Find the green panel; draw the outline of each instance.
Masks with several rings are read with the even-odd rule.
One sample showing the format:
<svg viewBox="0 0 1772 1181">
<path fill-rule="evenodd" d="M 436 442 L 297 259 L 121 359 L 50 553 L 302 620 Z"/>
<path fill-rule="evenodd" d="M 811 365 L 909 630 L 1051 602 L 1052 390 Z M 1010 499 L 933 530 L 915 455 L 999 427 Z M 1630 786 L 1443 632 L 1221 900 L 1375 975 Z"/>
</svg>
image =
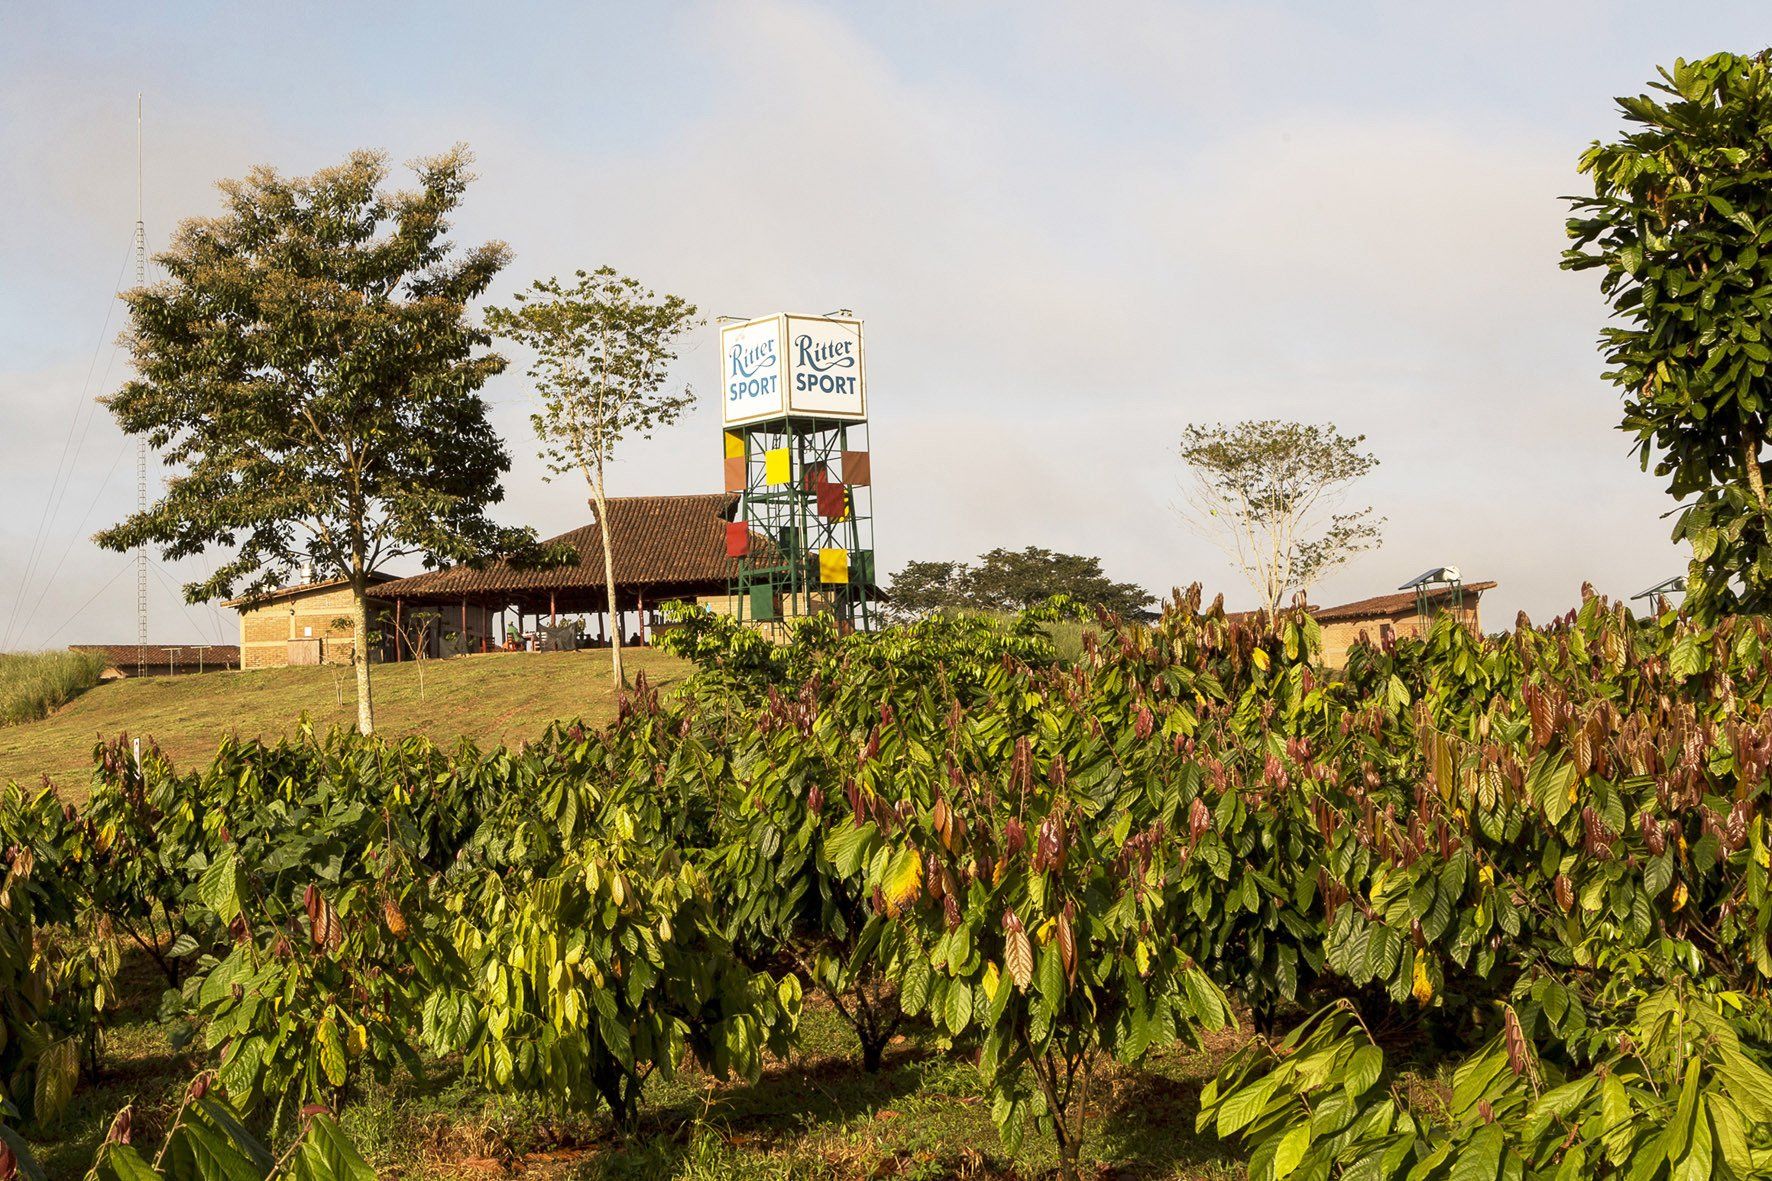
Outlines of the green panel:
<svg viewBox="0 0 1772 1181">
<path fill-rule="evenodd" d="M 874 552 L 870 550 L 860 550 L 852 552 L 850 566 L 850 582 L 865 586 L 874 584 Z"/>
<path fill-rule="evenodd" d="M 773 585 L 768 584 L 760 584 L 750 588 L 749 614 L 752 619 L 758 621 L 774 621 L 776 614 Z"/>
</svg>

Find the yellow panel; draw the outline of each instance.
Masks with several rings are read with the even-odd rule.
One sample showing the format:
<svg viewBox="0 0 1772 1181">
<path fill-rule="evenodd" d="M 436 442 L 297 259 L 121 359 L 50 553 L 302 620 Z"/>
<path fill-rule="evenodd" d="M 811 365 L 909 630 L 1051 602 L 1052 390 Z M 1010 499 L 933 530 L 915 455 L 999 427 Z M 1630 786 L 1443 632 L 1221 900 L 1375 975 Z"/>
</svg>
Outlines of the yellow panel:
<svg viewBox="0 0 1772 1181">
<path fill-rule="evenodd" d="M 791 454 L 788 448 L 779 448 L 765 451 L 765 483 L 769 485 L 781 485 L 791 483 L 792 479 L 791 464 Z"/>
<path fill-rule="evenodd" d="M 735 432 L 724 431 L 724 457 L 729 458 L 742 458 L 745 454 L 745 441 L 743 436 Z"/>
<path fill-rule="evenodd" d="M 847 549 L 837 548 L 820 548 L 819 553 L 820 582 L 829 584 L 834 583 L 839 584 L 848 582 L 848 573 L 849 555 Z"/>
</svg>

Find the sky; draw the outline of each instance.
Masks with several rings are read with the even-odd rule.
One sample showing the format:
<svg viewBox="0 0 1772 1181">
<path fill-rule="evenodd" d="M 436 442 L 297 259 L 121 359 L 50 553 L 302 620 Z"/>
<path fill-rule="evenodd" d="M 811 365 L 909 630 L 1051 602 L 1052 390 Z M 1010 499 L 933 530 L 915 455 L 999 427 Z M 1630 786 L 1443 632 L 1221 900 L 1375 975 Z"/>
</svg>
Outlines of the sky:
<svg viewBox="0 0 1772 1181">
<path fill-rule="evenodd" d="M 95 400 L 127 376 L 116 292 L 133 284 L 136 94 L 144 100 L 144 218 L 150 250 L 162 247 L 178 220 L 218 209 L 214 183 L 261 163 L 301 175 L 372 147 L 396 166 L 466 142 L 479 174 L 454 224 L 458 243 L 505 240 L 515 253 L 490 302 L 536 279 L 607 264 L 698 303 L 710 322 L 686 348 L 679 378 L 706 394 L 719 384 L 713 316 L 852 309 L 866 321 L 877 546 L 882 568 L 1027 544 L 1100 556 L 1107 574 L 1161 592 L 1196 581 L 1241 607 L 1255 598 L 1218 549 L 1184 522 L 1178 440 L 1187 424 L 1275 417 L 1328 422 L 1365 438 L 1381 465 L 1352 495 L 1385 519 L 1384 542 L 1312 589 L 1324 604 L 1381 593 L 1441 563 L 1501 585 L 1483 600 L 1488 627 L 1567 610 L 1584 582 L 1626 596 L 1681 570 L 1661 480 L 1638 469 L 1593 342 L 1607 315 L 1592 275 L 1560 271 L 1565 195 L 1581 191 L 1578 152 L 1621 127 L 1612 96 L 1641 92 L 1659 64 L 1772 40 L 1763 3 L 1610 3 L 1014 3 L 0 5 L 0 556 L 0 650 L 134 639 L 134 569 L 89 539 L 134 506 L 134 450 Z M 534 394 L 516 363 L 485 391 L 514 462 L 496 516 L 552 535 L 589 519 L 580 484 L 545 481 L 528 422 Z M 612 493 L 714 491 L 721 482 L 718 401 L 708 397 L 673 430 L 624 452 L 612 470 Z M 181 603 L 175 588 L 214 562 L 151 563 L 152 641 L 232 642 L 233 612 Z"/>
</svg>

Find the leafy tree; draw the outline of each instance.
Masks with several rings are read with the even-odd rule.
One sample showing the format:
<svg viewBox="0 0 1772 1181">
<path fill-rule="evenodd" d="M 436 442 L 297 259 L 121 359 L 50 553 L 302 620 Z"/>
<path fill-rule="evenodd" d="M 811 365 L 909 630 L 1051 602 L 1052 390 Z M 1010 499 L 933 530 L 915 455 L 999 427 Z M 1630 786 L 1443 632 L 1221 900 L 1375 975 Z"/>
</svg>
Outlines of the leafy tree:
<svg viewBox="0 0 1772 1181">
<path fill-rule="evenodd" d="M 612 674 L 616 686 L 625 685 L 613 559 L 613 526 L 606 495 L 606 468 L 624 437 L 648 437 L 655 429 L 673 424 L 695 401 L 692 388 L 666 388 L 679 339 L 701 323 L 695 306 L 674 295 L 660 296 L 606 265 L 591 273 L 576 271 L 576 283 L 566 287 L 556 278 L 534 282 L 513 307 L 489 309 L 488 324 L 534 350 L 537 356 L 528 373 L 535 380 L 543 407 L 531 420 L 542 445 L 541 455 L 555 473 L 579 472 L 587 482 L 600 526 L 612 639 Z"/>
<path fill-rule="evenodd" d="M 900 618 L 916 618 L 936 611 L 956 609 L 1023 611 L 1062 594 L 1084 608 L 1098 608 L 1126 617 L 1141 617 L 1155 598 L 1135 584 L 1114 582 L 1102 573 L 1100 558 L 1064 553 L 1031 546 L 1019 551 L 996 548 L 980 556 L 976 564 L 953 561 L 912 561 L 892 577 L 888 590 L 890 609 Z"/>
<path fill-rule="evenodd" d="M 941 611 L 971 608 L 969 577 L 971 568 L 964 561 L 912 560 L 892 576 L 888 585 L 885 609 L 894 619 L 910 620 Z"/>
<path fill-rule="evenodd" d="M 500 500 L 509 458 L 488 423 L 479 388 L 506 364 L 464 313 L 509 258 L 496 241 L 457 255 L 447 240 L 448 222 L 470 179 L 468 153 L 460 147 L 416 165 L 418 189 L 386 192 L 384 157 L 362 151 L 308 178 L 287 178 L 266 167 L 220 185 L 226 207 L 220 216 L 186 220 L 159 261 L 168 278 L 126 294 L 132 325 L 125 336 L 138 376 L 105 401 L 126 433 L 145 433 L 175 469 L 159 502 L 96 536 L 101 546 L 120 551 L 153 541 L 173 560 L 219 546 L 235 551 L 210 579 L 184 588 L 189 601 L 269 591 L 306 565 L 350 581 L 359 729 L 373 731 L 366 590 L 374 573 L 399 556 L 422 555 L 431 564 L 521 548 L 533 535 L 494 526 L 484 508 Z"/>
<path fill-rule="evenodd" d="M 1772 187 L 1766 182 L 1772 162 L 1772 50 L 1750 56 L 1722 53 L 1662 70 L 1650 93 L 1617 100 L 1631 131 L 1615 142 L 1594 144 L 1582 155 L 1579 169 L 1593 179 L 1594 196 L 1574 200 L 1564 268 L 1602 270 L 1601 286 L 1618 322 L 1602 331 L 1599 344 L 1624 399 L 1622 429 L 1633 434 L 1640 463 L 1668 480 L 1668 493 L 1685 502 L 1673 535 L 1691 545 L 1688 591 L 1699 610 L 1763 612 L 1772 608 L 1772 524 L 1761 453 L 1772 410 L 1772 344 L 1764 327 L 1772 309 Z"/>
<path fill-rule="evenodd" d="M 1370 507 L 1338 512 L 1351 485 L 1378 466 L 1377 458 L 1361 449 L 1365 436 L 1345 436 L 1333 425 L 1254 419 L 1234 424 L 1190 425 L 1183 433 L 1180 453 L 1193 478 L 1184 515 L 1199 533 L 1220 546 L 1258 593 L 1264 610 L 1275 616 L 1290 593 L 1305 591 L 1328 571 L 1379 545 L 1383 518 L 1373 519 Z"/>
</svg>

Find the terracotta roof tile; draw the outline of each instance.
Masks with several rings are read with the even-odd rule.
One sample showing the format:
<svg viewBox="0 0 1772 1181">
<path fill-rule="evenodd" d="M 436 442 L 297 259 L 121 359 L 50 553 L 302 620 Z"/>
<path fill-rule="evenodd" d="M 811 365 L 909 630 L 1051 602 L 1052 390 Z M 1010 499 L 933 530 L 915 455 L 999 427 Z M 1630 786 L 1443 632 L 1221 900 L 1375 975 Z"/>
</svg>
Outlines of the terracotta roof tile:
<svg viewBox="0 0 1772 1181">
<path fill-rule="evenodd" d="M 1416 606 L 1416 593 L 1412 590 L 1391 593 L 1326 607 L 1320 607 L 1307 603 L 1306 608 L 1319 623 L 1376 618 L 1412 612 Z M 1499 584 L 1492 580 L 1464 584 L 1463 589 L 1477 596 Z M 1238 620 L 1251 620 L 1260 612 L 1252 610 L 1226 612 L 1227 618 Z M 1436 602 L 1450 594 L 1450 588 L 1440 586 L 1430 588 L 1430 602 Z"/>
<path fill-rule="evenodd" d="M 172 668 L 218 668 L 224 665 L 239 666 L 240 657 L 239 646 L 229 644 L 185 645 L 148 645 L 145 650 L 146 664 L 150 673 L 167 670 L 170 660 Z M 134 644 L 69 644 L 69 651 L 101 654 L 108 666 L 133 671 L 138 662 L 138 646 Z"/>
<path fill-rule="evenodd" d="M 1319 623 L 1380 617 L 1415 611 L 1417 603 L 1416 591 L 1410 590 L 1372 597 L 1326 608 L 1312 608 L 1312 614 Z M 1477 595 L 1498 585 L 1491 580 L 1463 584 L 1463 591 Z M 1429 589 L 1429 602 L 1437 602 L 1449 596 L 1452 588 L 1434 587 Z"/>
<path fill-rule="evenodd" d="M 731 493 L 610 498 L 607 503 L 614 526 L 614 581 L 624 589 L 661 585 L 709 584 L 723 589 L 736 570 L 736 561 L 726 555 L 725 525 L 734 512 L 739 497 Z M 499 560 L 477 568 L 464 565 L 388 582 L 373 589 L 372 595 L 379 598 L 410 598 L 595 588 L 600 590 L 604 581 L 601 528 L 593 523 L 553 538 L 543 544 L 564 543 L 578 554 L 576 562 L 549 570 L 523 570 Z"/>
<path fill-rule="evenodd" d="M 223 601 L 220 605 L 226 607 L 258 606 L 285 598 L 348 585 L 350 579 L 341 577 L 274 589 L 257 596 L 242 596 Z M 368 581 L 372 584 L 381 583 L 394 580 L 396 576 L 378 572 L 368 575 Z"/>
</svg>

